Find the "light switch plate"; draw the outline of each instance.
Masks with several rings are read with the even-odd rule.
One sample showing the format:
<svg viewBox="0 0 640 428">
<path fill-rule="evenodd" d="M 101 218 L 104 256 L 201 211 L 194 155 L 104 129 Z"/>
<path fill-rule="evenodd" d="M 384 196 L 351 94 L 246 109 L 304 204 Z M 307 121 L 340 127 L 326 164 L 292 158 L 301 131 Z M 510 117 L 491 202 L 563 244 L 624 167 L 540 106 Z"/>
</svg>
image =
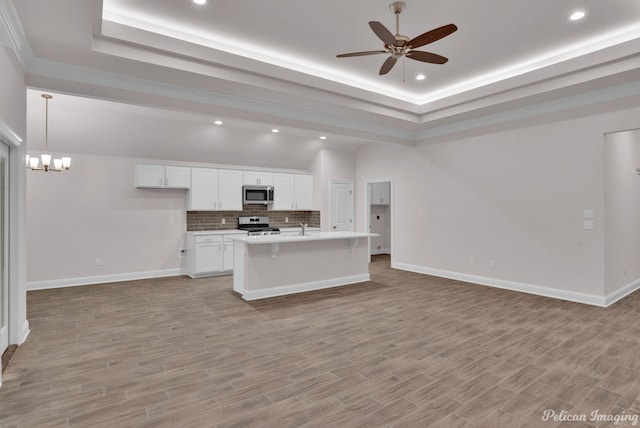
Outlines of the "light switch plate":
<svg viewBox="0 0 640 428">
<path fill-rule="evenodd" d="M 591 209 L 587 209 L 583 211 L 583 218 L 586 219 L 593 219 L 594 217 L 594 211 Z"/>
<path fill-rule="evenodd" d="M 594 228 L 594 222 L 589 220 L 588 221 L 584 221 L 583 226 L 584 230 L 593 230 Z"/>
</svg>

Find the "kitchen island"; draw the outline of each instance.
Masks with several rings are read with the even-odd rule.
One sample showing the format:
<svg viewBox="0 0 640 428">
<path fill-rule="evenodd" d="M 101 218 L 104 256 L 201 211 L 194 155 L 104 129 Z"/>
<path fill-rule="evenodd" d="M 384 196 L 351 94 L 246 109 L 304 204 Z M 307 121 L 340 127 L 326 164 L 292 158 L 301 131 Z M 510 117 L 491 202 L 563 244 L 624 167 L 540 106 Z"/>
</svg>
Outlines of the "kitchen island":
<svg viewBox="0 0 640 428">
<path fill-rule="evenodd" d="M 376 234 L 351 232 L 315 232 L 304 236 L 294 235 L 230 236 L 234 243 L 234 252 L 233 289 L 247 301 L 369 281 L 369 238 Z"/>
</svg>

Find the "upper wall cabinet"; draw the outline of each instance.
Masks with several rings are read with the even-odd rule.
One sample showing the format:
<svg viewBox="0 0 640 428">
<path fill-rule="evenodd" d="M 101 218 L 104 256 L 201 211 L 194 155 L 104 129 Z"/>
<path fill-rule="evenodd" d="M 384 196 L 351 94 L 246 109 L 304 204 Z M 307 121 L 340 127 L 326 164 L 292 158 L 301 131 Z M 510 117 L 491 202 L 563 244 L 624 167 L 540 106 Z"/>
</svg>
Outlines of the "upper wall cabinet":
<svg viewBox="0 0 640 428">
<path fill-rule="evenodd" d="M 373 205 L 390 205 L 390 182 L 376 182 L 371 185 L 371 189 L 370 202 Z"/>
<path fill-rule="evenodd" d="M 138 164 L 135 168 L 135 186 L 138 188 L 165 188 L 188 189 L 191 187 L 191 168 L 174 166 L 152 165 Z"/>
<path fill-rule="evenodd" d="M 242 211 L 242 186 L 243 176 L 242 171 L 236 170 L 221 170 L 206 168 L 193 168 L 191 172 L 192 187 L 189 196 L 189 210 L 194 211 L 208 211 L 221 210 Z"/>
<path fill-rule="evenodd" d="M 313 176 L 310 175 L 298 174 L 274 173 L 274 199 L 273 210 L 313 210 Z"/>
<path fill-rule="evenodd" d="M 273 186 L 274 182 L 274 177 L 273 173 L 269 172 L 259 171 L 244 171 L 243 184 L 246 185 L 268 185 Z"/>
</svg>

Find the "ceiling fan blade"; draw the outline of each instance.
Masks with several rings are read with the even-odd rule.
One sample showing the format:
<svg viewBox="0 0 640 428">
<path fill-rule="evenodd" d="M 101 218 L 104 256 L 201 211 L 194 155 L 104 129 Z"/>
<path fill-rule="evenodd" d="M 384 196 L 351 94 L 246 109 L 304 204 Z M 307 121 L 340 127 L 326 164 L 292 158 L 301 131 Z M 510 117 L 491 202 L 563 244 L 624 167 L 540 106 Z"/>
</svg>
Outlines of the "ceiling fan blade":
<svg viewBox="0 0 640 428">
<path fill-rule="evenodd" d="M 436 41 L 441 39 L 451 34 L 457 30 L 457 26 L 453 24 L 449 24 L 438 28 L 431 30 L 420 35 L 411 40 L 406 44 L 413 48 L 417 48 Z"/>
<path fill-rule="evenodd" d="M 393 67 L 395 64 L 397 60 L 397 58 L 390 56 L 383 64 L 379 72 L 379 75 L 384 75 L 388 73 Z"/>
<path fill-rule="evenodd" d="M 408 58 L 424 62 L 438 64 L 443 64 L 447 62 L 448 58 L 433 53 L 421 51 L 413 51 L 413 50 L 405 54 Z"/>
<path fill-rule="evenodd" d="M 396 41 L 395 37 L 384 25 L 377 21 L 370 21 L 369 24 L 371 28 L 378 37 L 387 45 L 391 45 L 391 46 L 395 45 Z"/>
<path fill-rule="evenodd" d="M 361 56 L 379 54 L 383 53 L 387 53 L 387 51 L 381 50 L 377 51 L 368 51 L 349 53 L 341 54 L 337 55 L 338 58 L 349 57 Z"/>
</svg>

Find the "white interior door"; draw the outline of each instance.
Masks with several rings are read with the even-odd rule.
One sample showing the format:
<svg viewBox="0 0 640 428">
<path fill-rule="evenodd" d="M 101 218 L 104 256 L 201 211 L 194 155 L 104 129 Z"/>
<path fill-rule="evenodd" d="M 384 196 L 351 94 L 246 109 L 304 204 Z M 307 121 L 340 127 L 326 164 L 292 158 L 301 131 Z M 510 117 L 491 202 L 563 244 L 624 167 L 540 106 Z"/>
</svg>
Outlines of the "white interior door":
<svg viewBox="0 0 640 428">
<path fill-rule="evenodd" d="M 330 226 L 332 231 L 353 231 L 353 184 L 351 181 L 331 180 L 330 191 L 331 204 L 330 209 Z"/>
<path fill-rule="evenodd" d="M 2 144 L 0 144 L 0 355 L 2 355 L 8 346 L 8 204 L 8 149 Z"/>
</svg>

